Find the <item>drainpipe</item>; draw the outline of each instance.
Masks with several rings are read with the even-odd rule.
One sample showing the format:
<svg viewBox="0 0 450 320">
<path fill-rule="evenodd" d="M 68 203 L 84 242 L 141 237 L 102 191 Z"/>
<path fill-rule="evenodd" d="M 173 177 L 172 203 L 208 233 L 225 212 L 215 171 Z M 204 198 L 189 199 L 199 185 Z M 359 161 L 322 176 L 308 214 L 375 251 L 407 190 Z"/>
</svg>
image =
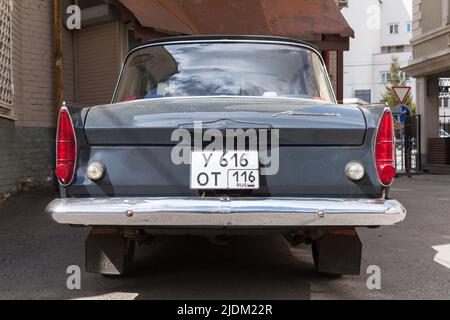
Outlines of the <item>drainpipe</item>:
<svg viewBox="0 0 450 320">
<path fill-rule="evenodd" d="M 54 0 L 54 35 L 55 57 L 55 109 L 57 116 L 63 104 L 63 60 L 62 37 L 62 31 L 61 0 Z"/>
<path fill-rule="evenodd" d="M 77 102 L 79 101 L 78 88 L 78 47 L 77 30 L 73 30 L 73 72 L 74 76 L 73 85 L 73 97 L 74 101 L 72 102 Z M 79 0 L 75 0 L 73 5 L 79 6 Z"/>
<path fill-rule="evenodd" d="M 341 49 L 337 51 L 337 80 L 337 97 L 338 103 L 342 104 L 343 103 L 344 95 L 344 53 Z"/>
</svg>

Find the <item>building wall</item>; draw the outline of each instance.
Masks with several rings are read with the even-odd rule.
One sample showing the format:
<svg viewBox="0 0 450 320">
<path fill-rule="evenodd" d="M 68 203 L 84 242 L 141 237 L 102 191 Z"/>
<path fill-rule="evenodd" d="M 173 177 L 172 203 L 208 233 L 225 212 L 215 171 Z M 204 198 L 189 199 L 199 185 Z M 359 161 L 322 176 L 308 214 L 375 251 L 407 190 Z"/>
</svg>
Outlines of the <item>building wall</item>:
<svg viewBox="0 0 450 320">
<path fill-rule="evenodd" d="M 422 34 L 438 28 L 442 26 L 443 10 L 443 0 L 433 0 L 431 5 L 423 5 L 421 10 L 422 14 L 422 19 L 421 24 Z M 421 0 L 422 4 L 428 1 Z"/>
<path fill-rule="evenodd" d="M 355 38 L 350 40 L 350 51 L 345 53 L 344 58 L 344 98 L 353 98 L 356 90 L 364 90 L 368 89 L 372 90 L 373 83 L 372 78 L 372 54 L 380 51 L 380 37 L 378 25 L 380 19 L 376 16 L 379 9 L 379 4 L 377 0 L 364 1 L 358 0 L 350 0 L 348 8 L 344 8 L 342 12 L 347 21 L 355 32 Z M 366 41 L 366 39 L 371 39 L 371 41 Z"/>
<path fill-rule="evenodd" d="M 402 67 L 407 65 L 411 57 L 412 52 L 384 53 L 383 47 L 405 46 L 405 49 L 411 51 L 409 43 L 413 32 L 407 32 L 407 23 L 412 23 L 412 0 L 390 0 L 381 2 L 377 0 L 350 0 L 347 8 L 342 9 L 342 13 L 350 25 L 355 31 L 355 38 L 350 40 L 350 51 L 345 53 L 344 62 L 344 98 L 354 98 L 356 90 L 371 90 L 371 102 L 375 103 L 380 101 L 381 97 L 385 90 L 387 84 L 382 82 L 382 73 L 389 72 L 393 56 L 397 57 Z M 395 35 L 389 34 L 389 26 L 393 23 L 399 23 L 399 33 Z M 406 83 L 413 87 L 413 98 L 415 95 L 415 85 L 414 80 Z"/>
<path fill-rule="evenodd" d="M 53 2 L 46 0 L 22 0 L 13 2 L 12 19 L 12 64 L 14 92 L 11 106 L 12 111 L 2 108 L 0 115 L 4 114 L 3 110 L 8 111 L 8 118 L 0 116 L 0 201 L 5 195 L 19 190 L 25 184 L 51 184 L 53 177 L 55 139 L 56 115 L 54 80 L 54 33 Z M 126 45 L 126 27 L 117 21 L 110 21 L 91 26 L 85 27 L 80 31 L 70 31 L 63 27 L 63 88 L 65 101 L 92 104 L 108 103 L 111 99 L 122 60 L 128 49 Z M 62 0 L 63 17 L 66 7 L 72 4 L 73 0 Z"/>
<path fill-rule="evenodd" d="M 417 42 L 414 47 L 414 59 L 424 57 L 436 55 L 443 52 L 449 49 L 450 40 L 448 35 L 450 31 L 450 27 L 446 30 L 441 30 L 444 32 L 439 32 L 432 36 L 431 38 L 424 41 Z"/>
<path fill-rule="evenodd" d="M 411 58 L 411 52 L 402 52 L 404 53 L 386 54 L 381 54 L 383 53 L 373 55 L 373 63 L 372 74 L 373 78 L 372 83 L 376 84 L 372 87 L 374 97 L 381 97 L 386 90 L 386 84 L 382 82 L 381 78 L 383 73 L 389 72 L 391 65 L 393 56 L 397 57 L 401 67 L 407 66 Z M 406 83 L 408 85 L 412 87 L 411 92 L 412 97 L 416 102 L 416 82 L 414 78 Z"/>
<path fill-rule="evenodd" d="M 450 0 L 436 0 L 432 2 L 421 0 L 414 0 L 414 36 L 410 43 L 413 45 L 413 53 L 414 63 L 420 62 L 422 60 L 430 59 L 450 52 Z M 430 70 L 431 75 L 434 71 Z"/>
<path fill-rule="evenodd" d="M 407 32 L 407 24 L 412 23 L 413 17 L 413 5 L 412 0 L 388 0 L 383 2 L 380 6 L 381 12 L 380 18 L 381 23 L 380 27 L 381 46 L 385 46 L 408 45 L 412 37 L 412 32 Z M 389 25 L 393 23 L 399 23 L 399 34 L 393 35 L 389 34 Z"/>
<path fill-rule="evenodd" d="M 105 104 L 110 102 L 113 94 L 123 60 L 128 52 L 128 32 L 126 23 L 120 22 L 120 11 L 114 6 L 98 1 L 80 1 L 81 10 L 81 30 L 69 30 L 63 26 L 63 68 L 64 100 L 68 103 L 74 102 L 78 104 L 89 105 Z M 63 15 L 66 19 L 65 8 L 73 3 L 73 0 L 62 0 Z"/>
<path fill-rule="evenodd" d="M 63 61 L 63 84 L 64 100 L 69 103 L 71 102 L 75 102 L 77 94 L 76 89 L 76 68 L 75 64 L 76 56 L 75 50 L 76 40 L 75 36 L 77 31 L 71 31 L 63 27 L 62 30 Z M 63 17 L 67 7 L 74 2 L 71 0 L 62 0 L 61 3 Z"/>
<path fill-rule="evenodd" d="M 78 31 L 76 36 L 77 42 L 77 53 L 76 62 L 77 68 L 76 72 L 77 76 L 77 102 L 88 105 L 94 105 L 110 103 L 113 95 L 123 58 L 122 52 L 121 41 L 122 26 L 120 22 L 116 21 L 88 27 Z"/>
<path fill-rule="evenodd" d="M 18 190 L 19 184 L 32 181 L 39 183 L 49 183 L 51 174 L 54 149 L 53 142 L 55 122 L 54 102 L 53 55 L 53 29 L 52 2 L 47 0 L 23 0 L 13 1 L 12 22 L 12 55 L 13 83 L 14 89 L 12 107 L 14 120 L 0 118 L 0 193 Z"/>
<path fill-rule="evenodd" d="M 413 49 L 413 58 L 409 65 L 404 70 L 416 76 L 418 85 L 417 90 L 417 109 L 421 116 L 421 125 L 422 162 L 427 165 L 427 150 L 430 138 L 437 138 L 439 127 L 439 114 L 448 114 L 449 108 L 438 108 L 442 103 L 438 97 L 438 81 L 439 77 L 450 77 L 450 0 L 414 0 L 413 6 L 414 22 L 414 36 L 411 41 Z"/>
</svg>

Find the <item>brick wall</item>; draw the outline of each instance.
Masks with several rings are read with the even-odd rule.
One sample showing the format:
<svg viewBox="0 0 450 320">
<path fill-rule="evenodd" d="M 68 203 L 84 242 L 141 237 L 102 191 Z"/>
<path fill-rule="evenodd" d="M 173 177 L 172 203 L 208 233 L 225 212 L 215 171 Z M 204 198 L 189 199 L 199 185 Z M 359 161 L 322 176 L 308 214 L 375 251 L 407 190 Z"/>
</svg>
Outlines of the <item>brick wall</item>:
<svg viewBox="0 0 450 320">
<path fill-rule="evenodd" d="M 51 177 L 54 149 L 55 116 L 54 105 L 54 89 L 53 66 L 54 62 L 53 35 L 53 12 L 52 1 L 46 0 L 23 0 L 13 1 L 12 24 L 12 34 L 13 80 L 14 86 L 13 105 L 15 121 L 0 118 L 0 193 L 15 191 L 21 183 L 33 181 L 37 183 L 48 183 Z"/>
<path fill-rule="evenodd" d="M 0 194 L 19 191 L 22 184 L 43 185 L 50 185 L 51 179 L 53 169 L 54 139 L 54 128 L 48 128 L 24 127 L 15 126 L 13 122 L 0 119 Z"/>
</svg>

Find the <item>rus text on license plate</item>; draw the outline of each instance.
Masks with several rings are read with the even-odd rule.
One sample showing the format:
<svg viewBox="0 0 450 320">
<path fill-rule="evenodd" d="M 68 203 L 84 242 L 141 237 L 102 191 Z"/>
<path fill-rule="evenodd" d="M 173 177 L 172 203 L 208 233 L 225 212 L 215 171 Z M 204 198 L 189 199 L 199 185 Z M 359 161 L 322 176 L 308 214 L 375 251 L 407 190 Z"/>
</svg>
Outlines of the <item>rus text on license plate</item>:
<svg viewBox="0 0 450 320">
<path fill-rule="evenodd" d="M 191 168 L 191 181 L 190 183 L 191 189 L 206 189 L 210 190 L 215 189 L 225 190 L 229 189 L 233 190 L 250 189 L 259 189 L 259 156 L 257 151 L 229 151 L 224 153 L 223 151 L 200 151 L 202 152 L 192 151 Z"/>
</svg>

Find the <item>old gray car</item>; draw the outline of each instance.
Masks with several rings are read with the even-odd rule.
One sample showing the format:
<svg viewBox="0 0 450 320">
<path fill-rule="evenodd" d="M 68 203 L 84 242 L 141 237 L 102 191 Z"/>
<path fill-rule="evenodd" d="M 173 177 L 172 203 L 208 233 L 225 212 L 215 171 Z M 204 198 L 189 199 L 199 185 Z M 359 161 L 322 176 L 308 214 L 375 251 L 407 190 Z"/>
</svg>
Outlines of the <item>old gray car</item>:
<svg viewBox="0 0 450 320">
<path fill-rule="evenodd" d="M 122 275 L 130 268 L 136 243 L 147 243 L 162 235 L 187 234 L 223 237 L 238 234 L 278 233 L 284 235 L 291 245 L 311 244 L 316 269 L 322 273 L 337 275 L 359 275 L 362 246 L 355 228 L 394 225 L 404 220 L 407 211 L 399 202 L 389 197 L 389 190 L 395 178 L 394 130 L 391 110 L 384 105 L 348 106 L 338 105 L 321 55 L 314 46 L 300 41 L 278 37 L 206 36 L 163 39 L 144 44 L 132 50 L 126 59 L 111 104 L 87 107 L 65 106 L 61 108 L 57 137 L 56 174 L 60 184 L 61 197 L 48 205 L 47 210 L 57 223 L 91 228 L 86 244 L 87 271 L 110 275 Z"/>
</svg>

